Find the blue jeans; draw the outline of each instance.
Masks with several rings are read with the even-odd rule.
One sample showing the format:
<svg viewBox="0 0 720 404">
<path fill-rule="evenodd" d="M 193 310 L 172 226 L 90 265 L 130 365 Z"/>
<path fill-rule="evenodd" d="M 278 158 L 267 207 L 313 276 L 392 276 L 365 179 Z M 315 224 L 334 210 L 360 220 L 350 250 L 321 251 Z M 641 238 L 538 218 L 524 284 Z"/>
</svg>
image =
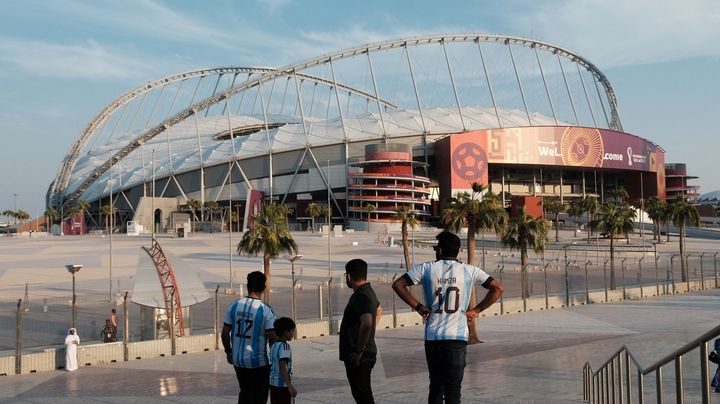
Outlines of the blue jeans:
<svg viewBox="0 0 720 404">
<path fill-rule="evenodd" d="M 461 388 L 466 360 L 466 352 L 467 342 L 460 340 L 448 340 L 444 341 L 425 341 L 425 350 L 430 380 L 428 404 L 445 403 L 449 404 L 460 403 L 461 392 Z"/>
</svg>

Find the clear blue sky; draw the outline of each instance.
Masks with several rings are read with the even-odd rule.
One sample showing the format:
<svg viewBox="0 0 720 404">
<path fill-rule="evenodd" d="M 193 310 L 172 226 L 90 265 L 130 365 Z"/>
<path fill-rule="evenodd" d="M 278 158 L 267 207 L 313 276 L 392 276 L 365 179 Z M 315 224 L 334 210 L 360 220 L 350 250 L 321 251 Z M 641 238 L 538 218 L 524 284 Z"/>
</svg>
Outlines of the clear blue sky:
<svg viewBox="0 0 720 404">
<path fill-rule="evenodd" d="M 175 72 L 209 66 L 279 66 L 341 48 L 384 39 L 445 32 L 479 32 L 532 37 L 576 51 L 598 66 L 609 78 L 617 94 L 621 119 L 626 131 L 650 139 L 667 149 L 666 162 L 687 162 L 703 193 L 720 189 L 718 123 L 720 103 L 720 2 L 712 0 L 618 0 L 486 1 L 367 1 L 219 0 L 206 2 L 143 0 L 114 1 L 104 0 L 71 1 L 5 0 L 0 7 L 0 210 L 15 208 L 13 194 L 18 194 L 17 206 L 34 216 L 43 211 L 45 192 L 69 146 L 91 118 L 111 100 L 143 82 Z"/>
</svg>

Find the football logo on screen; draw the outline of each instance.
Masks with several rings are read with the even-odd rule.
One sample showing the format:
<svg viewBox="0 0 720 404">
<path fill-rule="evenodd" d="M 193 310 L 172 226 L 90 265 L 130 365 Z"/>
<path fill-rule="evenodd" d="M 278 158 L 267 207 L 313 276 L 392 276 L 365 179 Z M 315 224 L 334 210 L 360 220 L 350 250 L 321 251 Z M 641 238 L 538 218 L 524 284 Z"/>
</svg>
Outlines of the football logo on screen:
<svg viewBox="0 0 720 404">
<path fill-rule="evenodd" d="M 455 149 L 452 155 L 451 162 L 454 173 L 464 180 L 473 181 L 479 180 L 486 172 L 487 168 L 487 155 L 484 149 L 477 144 L 468 142 L 458 145 Z"/>
<path fill-rule="evenodd" d="M 598 129 L 576 128 L 568 128 L 564 133 L 561 142 L 561 154 L 564 165 L 575 166 L 594 167 L 598 167 L 602 166 L 604 150 L 604 146 L 601 134 Z"/>
</svg>

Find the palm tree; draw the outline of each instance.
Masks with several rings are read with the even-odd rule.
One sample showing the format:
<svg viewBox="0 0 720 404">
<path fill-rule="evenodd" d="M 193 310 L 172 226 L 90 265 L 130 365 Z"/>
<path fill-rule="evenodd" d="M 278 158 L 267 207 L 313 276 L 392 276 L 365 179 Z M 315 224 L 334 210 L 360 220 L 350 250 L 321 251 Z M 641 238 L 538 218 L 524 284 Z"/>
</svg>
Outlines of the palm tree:
<svg viewBox="0 0 720 404">
<path fill-rule="evenodd" d="M 720 216 L 720 202 L 718 202 L 713 208 L 713 212 L 715 216 Z"/>
<path fill-rule="evenodd" d="M 555 215 L 555 241 L 559 243 L 559 227 L 558 222 L 559 214 L 565 212 L 566 206 L 557 198 L 553 198 L 543 203 L 546 212 Z"/>
<path fill-rule="evenodd" d="M 362 211 L 366 212 L 367 213 L 368 223 L 367 230 L 369 234 L 370 231 L 370 214 L 375 211 L 377 210 L 377 206 L 373 204 L 367 203 L 362 207 Z"/>
<path fill-rule="evenodd" d="M 587 228 L 588 234 L 587 243 L 589 244 L 591 243 L 592 227 L 590 224 L 597 214 L 599 205 L 596 197 L 592 196 L 587 196 L 582 199 L 581 204 L 583 211 L 587 216 Z"/>
<path fill-rule="evenodd" d="M 109 235 L 112 230 L 111 228 L 110 230 L 110 217 L 115 215 L 117 211 L 117 208 L 113 206 L 109 205 L 103 205 L 100 210 L 101 214 L 105 217 L 105 226 L 108 233 Z"/>
<path fill-rule="evenodd" d="M 193 219 L 193 221 L 198 221 L 198 218 L 196 212 L 197 210 L 201 209 L 202 205 L 203 204 L 199 201 L 195 199 L 191 199 L 187 200 L 186 205 L 191 212 Z"/>
<path fill-rule="evenodd" d="M 600 210 L 598 214 L 598 218 L 590 224 L 594 229 L 607 235 L 610 239 L 610 261 L 611 265 L 610 270 L 611 291 L 616 289 L 614 260 L 615 256 L 615 240 L 616 236 L 633 231 L 633 223 L 634 215 L 630 215 L 627 208 L 621 205 L 617 205 L 611 202 L 607 202 L 600 206 Z M 635 211 L 630 209 L 633 213 Z"/>
<path fill-rule="evenodd" d="M 419 223 L 415 212 L 410 205 L 404 205 L 393 210 L 395 213 L 393 216 L 394 219 L 400 220 L 401 224 L 401 231 L 403 251 L 405 262 L 405 266 L 406 272 L 409 271 L 411 264 L 409 252 L 408 227 L 415 228 Z"/>
<path fill-rule="evenodd" d="M 213 231 L 213 224 L 215 211 L 219 208 L 219 206 L 218 202 L 214 201 L 206 201 L 204 205 L 204 207 L 210 211 L 210 223 L 211 221 L 210 229 L 211 234 Z"/>
<path fill-rule="evenodd" d="M 10 226 L 10 218 L 15 218 L 16 212 L 12 210 L 4 210 L 2 213 L 6 218 L 7 223 L 6 232 L 10 231 L 8 230 Z"/>
<path fill-rule="evenodd" d="M 19 210 L 15 212 L 16 218 L 22 223 L 26 221 L 30 218 L 30 216 L 28 212 L 21 210 Z"/>
<path fill-rule="evenodd" d="M 322 205 L 318 204 L 314 202 L 310 202 L 306 208 L 305 213 L 311 216 L 311 232 L 314 233 L 315 227 L 315 221 L 317 217 L 322 215 L 325 211 Z"/>
<path fill-rule="evenodd" d="M 583 199 L 574 199 L 570 204 L 567 210 L 567 212 L 570 217 L 574 217 L 579 219 L 585 215 L 583 204 Z M 578 222 L 577 229 L 579 230 L 580 227 Z"/>
<path fill-rule="evenodd" d="M 523 206 L 517 216 L 510 218 L 502 233 L 501 242 L 512 249 L 519 249 L 521 255 L 522 281 L 522 293 L 523 297 L 529 297 L 529 283 L 528 274 L 526 270 L 528 263 L 528 247 L 531 247 L 536 254 L 542 254 L 544 251 L 544 246 L 549 240 L 547 236 L 548 228 L 548 222 L 541 218 L 535 218 L 527 214 Z"/>
<path fill-rule="evenodd" d="M 665 202 L 654 196 L 653 196 L 646 202 L 644 206 L 647 212 L 648 216 L 653 222 L 653 233 L 654 237 L 653 240 L 661 241 L 660 234 L 660 223 L 662 219 L 665 208 Z"/>
<path fill-rule="evenodd" d="M 472 194 L 461 192 L 452 197 L 443 212 L 443 219 L 446 224 L 446 230 L 457 232 L 464 227 L 468 228 L 467 238 L 468 256 L 467 260 L 470 265 L 475 265 L 475 235 L 480 232 L 482 239 L 482 269 L 485 270 L 484 237 L 484 230 L 494 228 L 497 234 L 505 224 L 507 216 L 499 201 L 498 196 L 491 192 L 482 194 L 486 187 L 476 181 L 472 186 Z M 473 319 L 468 322 L 470 332 L 469 337 L 469 343 L 474 344 L 479 342 Z M 470 307 L 474 307 L 476 300 L 475 292 L 473 287 L 471 294 Z"/>
<path fill-rule="evenodd" d="M 89 209 L 91 205 L 88 201 L 84 200 L 78 200 L 77 205 L 77 206 L 85 216 L 85 217 L 90 219 L 96 225 L 94 226 L 98 226 L 98 224 L 95 220 L 92 215 L 88 214 L 87 214 Z"/>
<path fill-rule="evenodd" d="M 298 247 L 287 227 L 284 215 L 280 205 L 273 203 L 263 203 L 260 211 L 256 214 L 252 216 L 253 224 L 244 234 L 237 246 L 237 252 L 255 256 L 259 254 L 263 254 L 263 263 L 264 273 L 267 279 L 267 288 L 265 294 L 265 302 L 270 304 L 270 283 L 271 277 L 270 264 L 270 260 L 277 257 L 281 254 L 285 253 L 293 255 L 298 252 Z"/>
<path fill-rule="evenodd" d="M 682 281 L 688 281 L 688 272 L 687 257 L 685 256 L 686 246 L 685 247 L 686 229 L 687 225 L 695 226 L 699 226 L 699 214 L 696 208 L 690 204 L 684 196 L 680 194 L 670 205 L 670 217 L 674 225 L 679 227 L 679 244 L 681 263 L 682 277 Z"/>
<path fill-rule="evenodd" d="M 619 205 L 624 203 L 629 199 L 629 195 L 627 191 L 623 186 L 618 186 L 613 193 L 613 198 L 614 196 L 615 203 Z"/>
<path fill-rule="evenodd" d="M 46 231 L 50 232 L 53 224 L 56 222 L 60 215 L 58 210 L 52 208 L 48 208 L 45 212 L 44 214 L 46 218 Z"/>
</svg>

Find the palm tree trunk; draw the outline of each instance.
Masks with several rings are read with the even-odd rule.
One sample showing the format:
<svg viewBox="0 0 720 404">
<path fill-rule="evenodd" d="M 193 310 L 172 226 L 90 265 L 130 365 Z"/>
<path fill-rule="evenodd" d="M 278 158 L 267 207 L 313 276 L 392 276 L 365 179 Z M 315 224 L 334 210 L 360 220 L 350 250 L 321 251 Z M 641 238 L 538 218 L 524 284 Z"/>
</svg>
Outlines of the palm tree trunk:
<svg viewBox="0 0 720 404">
<path fill-rule="evenodd" d="M 271 291 L 270 282 L 271 278 L 270 263 L 270 254 L 264 254 L 263 259 L 263 263 L 264 273 L 266 277 L 266 289 L 264 293 L 264 297 L 263 301 L 269 305 L 271 300 Z"/>
<path fill-rule="evenodd" d="M 474 223 L 468 223 L 467 248 L 467 263 L 474 266 L 475 258 L 475 238 Z M 475 319 L 468 319 L 468 328 L 469 332 L 468 339 L 468 345 L 476 344 L 480 342 L 476 327 Z M 477 299 L 474 284 L 471 289 L 469 308 L 474 308 L 477 303 Z"/>
<path fill-rule="evenodd" d="M 313 216 L 311 216 L 311 232 L 314 233 L 315 225 L 315 217 Z"/>
<path fill-rule="evenodd" d="M 669 220 L 666 220 L 666 234 L 667 238 L 666 241 L 669 242 L 670 242 L 669 225 Z"/>
<path fill-rule="evenodd" d="M 588 213 L 587 218 L 587 225 L 586 223 L 587 229 L 587 243 L 590 244 L 591 242 L 591 227 L 590 223 L 591 221 L 591 217 L 590 213 Z"/>
<path fill-rule="evenodd" d="M 407 223 L 403 220 L 401 227 L 401 231 L 403 251 L 404 256 L 405 260 L 405 266 L 406 272 L 409 271 L 410 265 L 411 265 L 410 261 L 409 246 L 408 234 Z"/>
<path fill-rule="evenodd" d="M 610 290 L 616 290 L 615 273 L 614 259 L 615 251 L 614 252 L 615 245 L 615 234 L 611 232 L 610 237 L 610 264 L 611 262 L 610 271 Z"/>
<path fill-rule="evenodd" d="M 558 242 L 559 242 L 559 215 L 560 214 L 556 213 L 555 220 L 555 241 Z"/>
</svg>

